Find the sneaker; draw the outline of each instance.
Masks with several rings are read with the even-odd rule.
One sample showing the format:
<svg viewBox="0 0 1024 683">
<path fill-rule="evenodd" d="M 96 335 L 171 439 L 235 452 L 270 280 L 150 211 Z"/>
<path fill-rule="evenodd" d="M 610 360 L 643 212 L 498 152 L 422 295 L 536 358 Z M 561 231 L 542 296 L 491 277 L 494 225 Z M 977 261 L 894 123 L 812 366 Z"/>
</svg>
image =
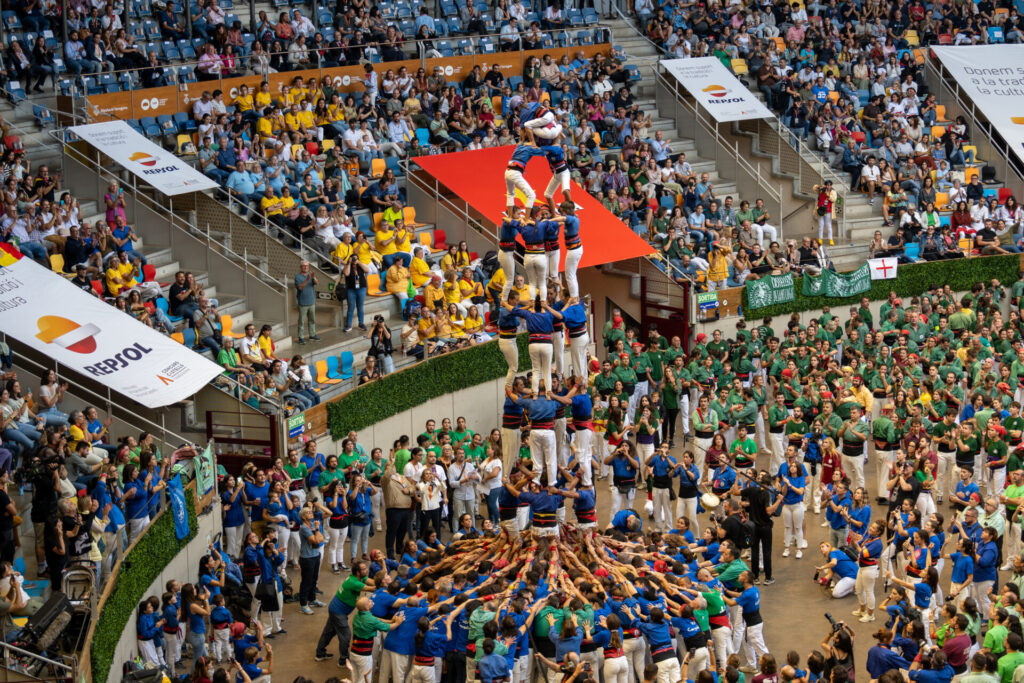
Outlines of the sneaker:
<svg viewBox="0 0 1024 683">
<path fill-rule="evenodd" d="M 783 559 L 784 558 L 788 558 L 790 555 L 790 551 L 789 547 L 786 547 L 782 554 Z"/>
<path fill-rule="evenodd" d="M 330 655 L 324 654 L 315 654 L 314 659 L 317 662 L 325 661 L 328 659 L 330 659 Z"/>
<path fill-rule="evenodd" d="M 275 631 L 274 635 L 283 635 L 287 633 L 287 631 L 283 628 L 276 631 Z"/>
<path fill-rule="evenodd" d="M 826 520 L 820 524 L 820 527 L 825 528 L 829 526 L 829 522 Z"/>
<path fill-rule="evenodd" d="M 874 622 L 876 619 L 875 615 L 871 614 L 865 614 L 860 617 L 858 621 L 862 623 Z"/>
<path fill-rule="evenodd" d="M 829 244 L 830 246 L 834 246 L 834 240 L 830 238 L 829 240 Z"/>
<path fill-rule="evenodd" d="M 304 614 L 309 615 L 313 615 L 314 613 L 313 609 L 307 605 L 300 607 L 300 611 Z"/>
<path fill-rule="evenodd" d="M 1008 562 L 1009 563 L 1006 563 L 1000 567 L 1000 571 L 1007 572 L 1005 571 L 1010 571 L 1012 568 L 1012 564 Z"/>
<path fill-rule="evenodd" d="M 301 337 L 300 337 L 298 338 L 297 339 L 297 343 L 301 345 L 306 344 L 306 339 Z"/>
<path fill-rule="evenodd" d="M 852 612 L 852 616 L 859 617 L 865 614 L 865 612 L 862 612 L 860 608 L 857 609 Z"/>
<path fill-rule="evenodd" d="M 803 539 L 800 544 L 800 549 L 804 549 L 808 548 L 808 541 L 805 539 Z"/>
<path fill-rule="evenodd" d="M 344 328 L 344 332 L 347 333 L 352 331 L 352 327 L 350 326 Z"/>
<path fill-rule="evenodd" d="M 798 549 L 795 554 L 795 558 L 797 559 L 801 559 L 803 555 L 802 554 L 802 550 Z"/>
<path fill-rule="evenodd" d="M 327 605 L 323 602 L 318 600 L 314 600 L 311 604 L 315 607 L 319 608 L 323 607 Z"/>
<path fill-rule="evenodd" d="M 315 335 L 311 335 L 309 339 L 312 341 L 321 341 L 321 338 L 317 335 L 313 334 Z"/>
<path fill-rule="evenodd" d="M 766 578 L 764 581 L 764 585 L 770 585 L 774 584 L 776 580 L 775 580 L 773 576 L 772 578 Z"/>
<path fill-rule="evenodd" d="M 754 584 L 756 585 L 760 585 L 762 582 L 762 580 L 760 576 L 754 578 Z"/>
</svg>

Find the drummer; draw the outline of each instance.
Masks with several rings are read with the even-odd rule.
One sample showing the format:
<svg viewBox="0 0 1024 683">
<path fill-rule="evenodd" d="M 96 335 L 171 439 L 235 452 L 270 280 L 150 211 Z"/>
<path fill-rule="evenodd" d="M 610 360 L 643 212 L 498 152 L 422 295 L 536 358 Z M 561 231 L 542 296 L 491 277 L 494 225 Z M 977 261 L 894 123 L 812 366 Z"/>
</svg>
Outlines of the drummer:
<svg viewBox="0 0 1024 683">
<path fill-rule="evenodd" d="M 711 490 L 713 494 L 719 497 L 727 496 L 733 487 L 737 480 L 737 473 L 726 457 L 720 457 L 717 465 L 709 474 Z"/>
</svg>

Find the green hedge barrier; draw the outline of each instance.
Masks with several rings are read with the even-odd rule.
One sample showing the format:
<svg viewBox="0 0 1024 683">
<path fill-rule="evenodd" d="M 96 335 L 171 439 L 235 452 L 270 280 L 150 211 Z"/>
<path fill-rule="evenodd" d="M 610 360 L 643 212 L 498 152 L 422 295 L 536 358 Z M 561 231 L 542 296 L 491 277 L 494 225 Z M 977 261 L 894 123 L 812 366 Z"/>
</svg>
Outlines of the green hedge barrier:
<svg viewBox="0 0 1024 683">
<path fill-rule="evenodd" d="M 196 536 L 198 527 L 196 512 L 196 498 L 193 490 L 186 487 L 185 492 L 190 533 L 186 539 L 179 541 L 175 535 L 174 518 L 169 509 L 152 522 L 133 548 L 124 556 L 115 584 L 98 617 L 90 648 L 92 681 L 100 682 L 108 680 L 115 650 L 122 634 L 126 628 L 134 628 L 135 611 L 154 581 L 186 544 Z M 120 672 L 113 672 L 112 680 L 120 678 Z"/>
<path fill-rule="evenodd" d="M 507 373 L 507 364 L 495 340 L 453 353 L 441 355 L 352 390 L 335 401 L 327 403 L 327 425 L 333 439 L 339 440 L 353 430 L 357 431 L 425 403 L 431 399 L 497 379 Z M 517 341 L 519 348 L 519 370 L 523 371 L 530 368 L 527 335 L 520 334 Z"/>
<path fill-rule="evenodd" d="M 897 278 L 893 280 L 874 280 L 870 289 L 862 294 L 849 298 L 809 297 L 802 295 L 802 277 L 794 277 L 795 299 L 789 302 L 750 310 L 747 304 L 747 293 L 744 288 L 742 302 L 744 318 L 751 319 L 785 316 L 792 313 L 819 309 L 825 306 L 836 307 L 858 303 L 863 295 L 873 301 L 886 299 L 891 291 L 902 297 L 916 296 L 926 292 L 930 284 L 944 285 L 948 283 L 954 292 L 969 290 L 975 283 L 995 279 L 1008 286 L 1020 278 L 1020 255 L 1013 254 L 900 265 Z"/>
</svg>

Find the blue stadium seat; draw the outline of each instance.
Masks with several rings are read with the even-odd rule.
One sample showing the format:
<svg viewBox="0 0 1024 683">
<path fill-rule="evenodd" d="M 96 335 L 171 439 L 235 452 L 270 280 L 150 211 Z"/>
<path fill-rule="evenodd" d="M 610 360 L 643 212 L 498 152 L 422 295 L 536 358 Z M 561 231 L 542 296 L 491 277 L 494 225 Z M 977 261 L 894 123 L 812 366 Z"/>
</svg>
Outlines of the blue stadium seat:
<svg viewBox="0 0 1024 683">
<path fill-rule="evenodd" d="M 450 57 L 454 56 L 454 51 L 450 42 L 446 40 L 444 41 L 439 41 L 437 44 L 437 48 L 443 57 Z"/>
<path fill-rule="evenodd" d="M 472 40 L 465 38 L 458 40 L 459 50 L 462 55 L 470 55 L 474 54 L 474 50 Z"/>
<path fill-rule="evenodd" d="M 40 105 L 33 105 L 33 117 L 40 126 L 46 126 L 53 123 L 52 113 L 47 108 Z"/>
<path fill-rule="evenodd" d="M 173 119 L 179 133 L 185 133 L 193 131 L 197 129 L 197 125 L 192 117 L 186 112 L 178 112 L 173 115 Z"/>
<path fill-rule="evenodd" d="M 161 128 L 154 117 L 144 117 L 140 120 L 140 124 L 148 137 L 158 137 L 161 133 Z"/>
<path fill-rule="evenodd" d="M 995 26 L 997 27 L 989 27 L 987 30 L 989 43 L 1004 43 L 1004 33 L 1001 27 Z"/>
<path fill-rule="evenodd" d="M 339 370 L 340 378 L 344 380 L 351 379 L 354 375 L 354 357 L 351 351 L 346 350 L 341 353 L 340 358 L 340 366 Z M 330 362 L 328 365 L 328 375 L 330 378 Z"/>
<path fill-rule="evenodd" d="M 165 133 L 173 133 L 177 131 L 177 127 L 171 114 L 164 114 L 156 117 L 156 122 Z"/>
<path fill-rule="evenodd" d="M 582 30 L 576 33 L 576 43 L 579 45 L 590 45 L 594 44 L 594 35 L 590 31 Z M 598 29 L 593 32 L 595 33 L 602 29 Z"/>
<path fill-rule="evenodd" d="M 386 168 L 390 168 L 396 176 L 400 176 L 404 174 L 403 170 L 401 166 L 399 158 L 390 155 L 385 158 L 386 164 Z"/>
<path fill-rule="evenodd" d="M 421 146 L 429 145 L 430 134 L 428 128 L 417 128 L 415 132 L 418 140 Z"/>
<path fill-rule="evenodd" d="M 5 28 L 9 31 L 21 31 L 22 27 L 19 16 L 12 10 L 4 10 L 2 13 L 2 20 Z"/>
</svg>

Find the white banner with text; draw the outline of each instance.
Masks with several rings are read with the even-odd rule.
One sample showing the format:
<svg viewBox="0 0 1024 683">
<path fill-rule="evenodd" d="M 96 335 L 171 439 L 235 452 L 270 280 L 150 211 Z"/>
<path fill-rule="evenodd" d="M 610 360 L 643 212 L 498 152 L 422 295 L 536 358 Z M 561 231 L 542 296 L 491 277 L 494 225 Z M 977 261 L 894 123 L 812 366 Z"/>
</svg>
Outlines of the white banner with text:
<svg viewBox="0 0 1024 683">
<path fill-rule="evenodd" d="M 0 330 L 84 376 L 96 379 L 118 392 L 149 408 L 162 407 L 190 397 L 221 372 L 219 366 L 74 285 L 28 258 L 24 257 L 10 244 L 0 242 Z"/>
<path fill-rule="evenodd" d="M 964 101 L 973 101 L 1019 159 L 1024 161 L 1024 44 L 992 44 L 973 46 L 935 46 L 931 48 L 965 93 Z"/>
<path fill-rule="evenodd" d="M 714 57 L 703 57 L 667 60 L 660 62 L 718 122 L 724 122 L 751 119 L 773 118 L 774 114 L 742 83 L 733 74 L 720 60 Z"/>
<path fill-rule="evenodd" d="M 168 196 L 217 188 L 219 184 L 133 129 L 125 121 L 115 120 L 98 123 L 71 127 L 70 131 L 150 185 Z"/>
</svg>

